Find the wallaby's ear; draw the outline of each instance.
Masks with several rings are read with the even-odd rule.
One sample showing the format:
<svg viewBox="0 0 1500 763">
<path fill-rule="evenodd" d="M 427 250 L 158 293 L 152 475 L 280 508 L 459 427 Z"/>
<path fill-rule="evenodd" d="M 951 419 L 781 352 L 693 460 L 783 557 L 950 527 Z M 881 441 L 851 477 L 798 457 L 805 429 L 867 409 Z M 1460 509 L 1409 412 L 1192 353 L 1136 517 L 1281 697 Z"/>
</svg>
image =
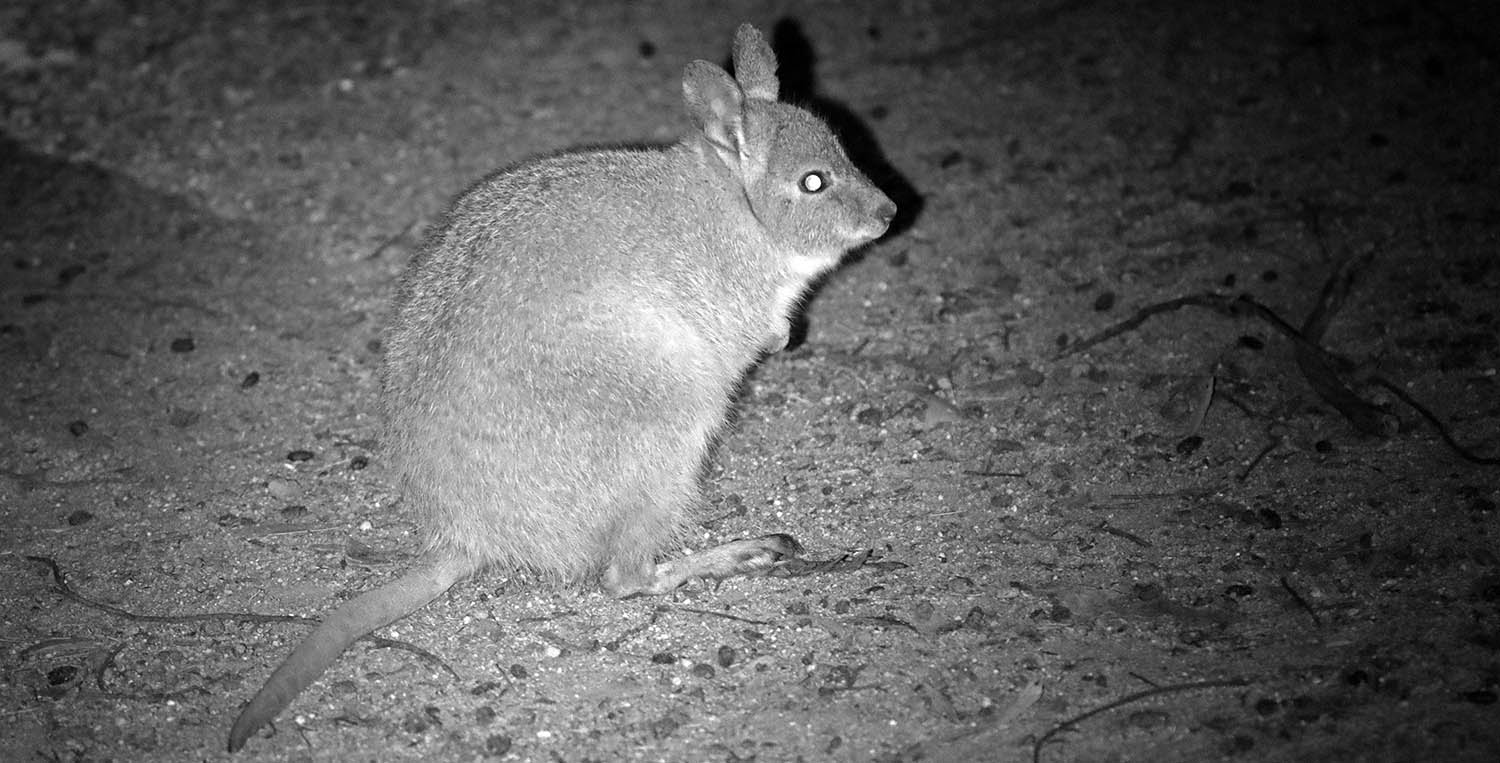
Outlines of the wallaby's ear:
<svg viewBox="0 0 1500 763">
<path fill-rule="evenodd" d="M 745 96 L 740 85 L 718 66 L 701 60 L 689 63 L 685 70 L 683 82 L 684 99 L 690 117 L 721 162 L 746 185 L 754 182 L 764 168 L 764 159 L 753 145 L 748 126 Z"/>
<path fill-rule="evenodd" d="M 776 75 L 777 62 L 772 48 L 756 28 L 746 22 L 738 28 L 734 42 L 733 59 L 736 79 L 747 97 L 773 101 L 778 99 L 779 85 Z"/>
</svg>

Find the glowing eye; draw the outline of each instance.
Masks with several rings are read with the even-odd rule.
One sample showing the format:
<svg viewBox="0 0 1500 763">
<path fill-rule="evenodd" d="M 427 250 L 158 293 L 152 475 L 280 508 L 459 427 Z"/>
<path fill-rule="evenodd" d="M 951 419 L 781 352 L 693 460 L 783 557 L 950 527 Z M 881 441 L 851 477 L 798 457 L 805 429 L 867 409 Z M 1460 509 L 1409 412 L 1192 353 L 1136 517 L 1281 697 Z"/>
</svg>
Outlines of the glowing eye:
<svg viewBox="0 0 1500 763">
<path fill-rule="evenodd" d="M 801 179 L 799 184 L 802 191 L 806 193 L 813 194 L 822 192 L 827 186 L 827 181 L 821 172 L 813 171 L 805 174 Z"/>
</svg>

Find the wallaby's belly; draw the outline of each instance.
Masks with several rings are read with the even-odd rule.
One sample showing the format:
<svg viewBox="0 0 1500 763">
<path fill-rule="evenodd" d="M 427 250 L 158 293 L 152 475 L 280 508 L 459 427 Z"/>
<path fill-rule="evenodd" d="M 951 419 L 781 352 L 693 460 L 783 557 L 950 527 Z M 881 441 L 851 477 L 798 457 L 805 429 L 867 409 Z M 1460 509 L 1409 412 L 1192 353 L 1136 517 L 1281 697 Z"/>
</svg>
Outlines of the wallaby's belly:
<svg viewBox="0 0 1500 763">
<path fill-rule="evenodd" d="M 420 395 L 402 389 L 390 393 L 386 450 L 407 501 L 432 544 L 454 550 L 485 565 L 528 568 L 557 579 L 574 580 L 593 575 L 616 559 L 649 560 L 673 544 L 698 495 L 698 475 L 709 441 L 722 422 L 732 377 L 704 364 L 705 349 L 695 331 L 673 316 L 627 295 L 605 293 L 548 306 L 547 316 L 531 315 L 517 304 L 501 315 L 460 310 L 464 320 L 450 322 L 451 335 L 431 353 L 405 353 L 406 368 L 391 368 L 390 377 L 423 380 Z"/>
</svg>

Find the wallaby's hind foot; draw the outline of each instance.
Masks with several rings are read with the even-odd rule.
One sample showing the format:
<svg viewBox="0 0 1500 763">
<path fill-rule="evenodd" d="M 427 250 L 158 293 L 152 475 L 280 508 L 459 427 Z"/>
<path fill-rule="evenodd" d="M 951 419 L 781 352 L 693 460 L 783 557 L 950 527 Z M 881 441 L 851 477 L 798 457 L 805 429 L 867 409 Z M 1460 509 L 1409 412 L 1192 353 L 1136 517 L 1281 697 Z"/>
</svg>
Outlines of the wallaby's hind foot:
<svg viewBox="0 0 1500 763">
<path fill-rule="evenodd" d="M 804 549 L 791 535 L 777 533 L 751 539 L 738 539 L 688 555 L 656 564 L 650 586 L 641 593 L 663 594 L 671 591 L 694 579 L 707 579 L 720 580 L 735 576 L 764 574 L 777 566 L 800 556 Z"/>
</svg>

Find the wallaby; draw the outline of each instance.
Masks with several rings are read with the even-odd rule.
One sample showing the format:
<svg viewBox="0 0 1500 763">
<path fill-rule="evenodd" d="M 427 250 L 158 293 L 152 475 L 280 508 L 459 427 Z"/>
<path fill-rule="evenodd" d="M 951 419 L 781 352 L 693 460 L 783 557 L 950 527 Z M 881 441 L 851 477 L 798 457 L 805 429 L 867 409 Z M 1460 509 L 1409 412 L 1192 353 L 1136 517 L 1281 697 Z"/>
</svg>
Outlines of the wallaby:
<svg viewBox="0 0 1500 763">
<path fill-rule="evenodd" d="M 749 24 L 739 27 L 733 48 L 734 78 L 714 64 L 698 60 L 686 65 L 682 91 L 694 130 L 674 145 L 659 148 L 578 151 L 531 160 L 494 173 L 458 197 L 404 272 L 384 341 L 383 392 L 386 455 L 426 539 L 420 563 L 403 577 L 336 608 L 283 662 L 235 720 L 227 743 L 231 753 L 282 710 L 359 637 L 416 611 L 458 582 L 491 566 L 525 570 L 559 583 L 597 578 L 612 596 L 666 593 L 688 580 L 763 571 L 801 550 L 786 534 L 738 541 L 657 564 L 657 556 L 675 547 L 699 499 L 703 463 L 744 373 L 764 355 L 786 346 L 791 312 L 812 280 L 835 266 L 843 254 L 884 234 L 896 207 L 852 165 L 829 127 L 806 110 L 779 101 L 775 54 L 759 32 Z"/>
</svg>

